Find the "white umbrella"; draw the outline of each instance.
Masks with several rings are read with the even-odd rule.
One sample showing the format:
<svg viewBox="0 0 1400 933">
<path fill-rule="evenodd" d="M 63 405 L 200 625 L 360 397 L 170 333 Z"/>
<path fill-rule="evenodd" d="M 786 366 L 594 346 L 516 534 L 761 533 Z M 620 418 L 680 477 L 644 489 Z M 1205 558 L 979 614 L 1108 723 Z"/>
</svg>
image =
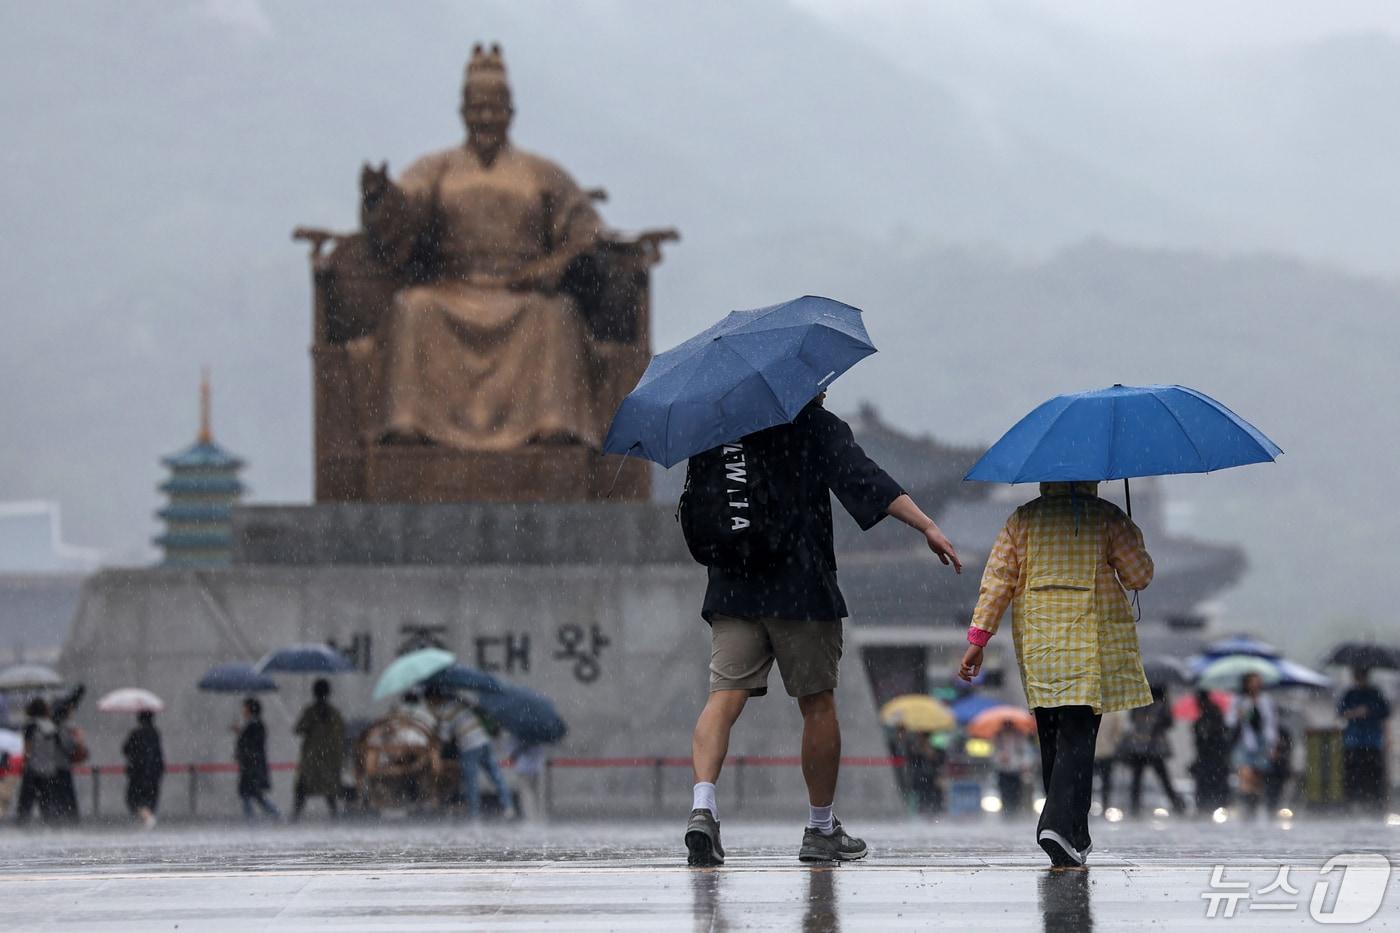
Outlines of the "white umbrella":
<svg viewBox="0 0 1400 933">
<path fill-rule="evenodd" d="M 96 707 L 99 712 L 118 713 L 162 712 L 165 706 L 162 700 L 152 692 L 141 688 L 129 687 L 113 690 L 98 700 Z"/>
<path fill-rule="evenodd" d="M 7 668 L 0 672 L 0 691 L 13 691 L 36 690 L 60 686 L 64 683 L 63 678 L 51 668 L 44 665 L 31 663 L 22 663 Z"/>
</svg>

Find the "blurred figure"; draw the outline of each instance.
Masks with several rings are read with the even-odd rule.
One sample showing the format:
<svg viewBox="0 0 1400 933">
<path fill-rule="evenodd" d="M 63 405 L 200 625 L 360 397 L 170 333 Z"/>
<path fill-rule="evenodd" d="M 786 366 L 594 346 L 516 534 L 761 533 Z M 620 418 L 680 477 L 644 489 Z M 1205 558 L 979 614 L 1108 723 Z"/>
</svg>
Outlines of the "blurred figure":
<svg viewBox="0 0 1400 933">
<path fill-rule="evenodd" d="M 933 743 L 930 733 L 909 733 L 906 756 L 908 762 L 910 786 L 917 812 L 921 814 L 938 814 L 944 811 L 944 799 L 941 774 L 947 755 Z"/>
<path fill-rule="evenodd" d="M 1008 819 L 1013 818 L 1025 808 L 1024 797 L 1024 784 L 1033 762 L 1032 749 L 1028 738 L 1010 721 L 1003 723 L 993 740 L 993 762 L 997 770 L 998 790 L 1002 805 L 1002 817 Z"/>
<path fill-rule="evenodd" d="M 544 815 L 541 788 L 541 783 L 547 763 L 546 750 L 544 745 L 525 742 L 512 735 L 506 759 L 507 766 L 513 769 L 516 779 L 516 816 L 521 819 L 538 820 Z"/>
<path fill-rule="evenodd" d="M 481 809 L 480 772 L 484 770 L 496 788 L 502 812 L 509 813 L 514 807 L 512 795 L 496 760 L 489 733 L 478 715 L 469 705 L 457 702 L 450 693 L 430 686 L 427 697 L 439 724 L 439 733 L 445 747 L 452 748 L 460 762 L 462 796 L 467 806 L 468 818 L 479 819 Z"/>
<path fill-rule="evenodd" d="M 1263 776 L 1265 805 L 1270 812 L 1277 811 L 1285 796 L 1285 792 L 1293 775 L 1293 734 L 1281 717 L 1278 732 L 1278 737 L 1270 753 L 1269 765 Z"/>
<path fill-rule="evenodd" d="M 437 720 L 433 713 L 424 703 L 419 693 L 415 691 L 407 691 L 402 696 L 397 710 L 397 714 L 421 724 L 431 731 L 435 731 L 437 726 Z"/>
<path fill-rule="evenodd" d="M 1264 693 L 1260 676 L 1250 673 L 1243 678 L 1240 692 L 1227 717 L 1227 724 L 1231 731 L 1240 796 L 1248 814 L 1252 816 L 1257 812 L 1264 788 L 1264 778 L 1271 766 L 1279 735 L 1278 712 L 1272 698 Z"/>
<path fill-rule="evenodd" d="M 1180 813 L 1184 808 L 1182 800 L 1171 782 L 1166 763 L 1171 751 L 1166 737 L 1174 723 L 1164 689 L 1155 686 L 1151 691 L 1152 701 L 1150 705 L 1135 709 L 1130 713 L 1127 731 L 1120 745 L 1120 757 L 1130 770 L 1130 793 L 1129 812 L 1134 816 L 1140 815 L 1143 777 L 1144 770 L 1151 769 L 1156 775 L 1173 811 Z"/>
<path fill-rule="evenodd" d="M 1385 756 L 1385 740 L 1386 722 L 1392 710 L 1383 693 L 1370 682 L 1368 668 L 1358 667 L 1352 670 L 1353 685 L 1343 693 L 1337 704 L 1337 713 L 1344 722 L 1343 737 L 1343 786 L 1347 806 L 1373 810 L 1383 809 L 1387 801 L 1388 791 Z"/>
<path fill-rule="evenodd" d="M 23 730 L 23 766 L 15 821 L 20 825 L 28 824 L 36 807 L 42 820 L 47 824 L 58 822 L 62 817 L 55 788 L 60 762 L 65 755 L 57 727 L 52 719 L 47 701 L 36 697 L 27 704 L 25 712 L 27 720 Z"/>
<path fill-rule="evenodd" d="M 303 709 L 293 730 L 302 740 L 294 791 L 292 821 L 300 819 L 307 797 L 320 796 L 325 798 L 331 817 L 337 816 L 344 745 L 344 720 L 340 713 L 329 701 L 331 687 L 326 679 L 317 679 L 313 686 L 313 702 Z"/>
<path fill-rule="evenodd" d="M 1045 797 L 1035 837 L 1055 867 L 1082 867 L 1092 847 L 1088 821 L 1092 800 L 1096 741 L 1102 713 L 1145 706 L 1153 700 L 1143 669 L 1134 616 L 1125 589 L 1142 590 L 1152 581 L 1154 567 L 1140 530 L 1121 509 L 1099 497 L 1095 482 L 1041 482 L 1039 497 L 1017 509 L 999 534 L 986 565 L 958 676 L 969 683 L 982 669 L 984 647 L 997 630 L 1008 604 L 1013 610 L 1014 646 L 1028 705 L 1036 717 Z"/>
<path fill-rule="evenodd" d="M 74 766 L 86 762 L 90 756 L 82 731 L 69 721 L 85 693 L 85 686 L 79 685 L 66 696 L 56 701 L 52 709 L 52 720 L 57 730 L 62 750 L 57 771 L 51 787 L 60 820 L 70 823 L 77 823 L 80 815 L 73 772 Z"/>
<path fill-rule="evenodd" d="M 266 748 L 266 730 L 261 718 L 261 702 L 253 697 L 246 697 L 242 705 L 243 724 L 234 727 L 237 733 L 235 756 L 238 768 L 238 793 L 245 819 L 252 821 L 255 817 L 255 806 L 272 819 L 280 819 L 281 814 L 276 806 L 266 796 L 271 787 Z"/>
<path fill-rule="evenodd" d="M 887 745 L 891 757 L 901 762 L 894 767 L 894 773 L 901 800 L 912 810 L 914 804 L 911 782 L 911 760 L 908 753 L 909 736 L 908 729 L 901 723 L 897 723 L 887 739 Z"/>
<path fill-rule="evenodd" d="M 1128 712 L 1124 710 L 1116 710 L 1103 714 L 1096 741 L 1094 755 L 1094 769 L 1099 781 L 1101 806 L 1105 811 L 1110 807 L 1113 783 L 1114 767 L 1118 760 L 1118 747 L 1127 730 Z"/>
<path fill-rule="evenodd" d="M 1198 814 L 1210 813 L 1229 804 L 1229 783 L 1231 736 L 1224 715 L 1206 690 L 1197 690 L 1195 697 L 1200 714 L 1193 725 L 1195 759 L 1190 769 L 1195 782 L 1195 806 Z"/>
<path fill-rule="evenodd" d="M 154 714 L 148 710 L 137 713 L 137 727 L 128 734 L 121 748 L 126 763 L 125 770 L 127 781 L 125 800 L 130 814 L 141 819 L 147 829 L 154 828 L 165 767 L 161 737 L 154 725 Z"/>
</svg>

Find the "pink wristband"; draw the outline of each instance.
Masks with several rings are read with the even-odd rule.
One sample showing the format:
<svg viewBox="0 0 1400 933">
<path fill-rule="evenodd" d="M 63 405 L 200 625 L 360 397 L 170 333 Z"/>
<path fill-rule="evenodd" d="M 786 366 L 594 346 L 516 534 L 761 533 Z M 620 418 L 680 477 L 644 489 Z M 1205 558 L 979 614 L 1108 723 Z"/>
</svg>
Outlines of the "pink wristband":
<svg viewBox="0 0 1400 933">
<path fill-rule="evenodd" d="M 984 647 L 989 641 L 992 636 L 992 632 L 978 628 L 974 626 L 970 626 L 967 635 L 967 641 L 971 644 L 980 647 Z"/>
</svg>

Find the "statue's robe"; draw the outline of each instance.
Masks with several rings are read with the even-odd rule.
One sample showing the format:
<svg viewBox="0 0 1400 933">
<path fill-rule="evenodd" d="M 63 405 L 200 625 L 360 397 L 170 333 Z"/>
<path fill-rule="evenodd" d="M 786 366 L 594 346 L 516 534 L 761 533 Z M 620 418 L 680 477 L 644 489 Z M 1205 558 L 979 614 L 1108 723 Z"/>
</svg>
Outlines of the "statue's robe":
<svg viewBox="0 0 1400 933">
<path fill-rule="evenodd" d="M 602 224 L 586 193 L 555 163 L 506 145 L 488 167 L 466 146 L 430 155 L 413 164 L 378 203 L 365 207 L 362 220 L 373 245 L 387 261 L 404 269 L 431 269 L 425 282 L 401 288 L 372 342 L 383 395 L 375 407 L 384 417 L 377 436 L 419 437 L 461 450 L 503 451 L 540 441 L 571 442 L 598 448 L 602 431 L 593 401 L 594 345 L 575 299 L 554 289 L 568 262 L 596 247 Z M 543 278 L 548 286 L 519 280 Z"/>
</svg>

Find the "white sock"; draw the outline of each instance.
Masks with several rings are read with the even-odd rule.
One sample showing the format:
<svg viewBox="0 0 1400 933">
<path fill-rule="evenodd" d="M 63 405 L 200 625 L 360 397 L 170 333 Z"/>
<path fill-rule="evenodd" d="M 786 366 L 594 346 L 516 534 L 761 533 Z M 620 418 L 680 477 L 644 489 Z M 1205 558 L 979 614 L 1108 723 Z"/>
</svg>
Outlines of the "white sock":
<svg viewBox="0 0 1400 933">
<path fill-rule="evenodd" d="M 834 823 L 833 806 L 818 807 L 809 805 L 809 827 L 828 835 L 834 832 Z"/>
<path fill-rule="evenodd" d="M 714 783 L 708 782 L 695 783 L 693 790 L 693 809 L 708 809 L 718 822 L 719 817 L 716 800 L 716 787 Z"/>
</svg>

